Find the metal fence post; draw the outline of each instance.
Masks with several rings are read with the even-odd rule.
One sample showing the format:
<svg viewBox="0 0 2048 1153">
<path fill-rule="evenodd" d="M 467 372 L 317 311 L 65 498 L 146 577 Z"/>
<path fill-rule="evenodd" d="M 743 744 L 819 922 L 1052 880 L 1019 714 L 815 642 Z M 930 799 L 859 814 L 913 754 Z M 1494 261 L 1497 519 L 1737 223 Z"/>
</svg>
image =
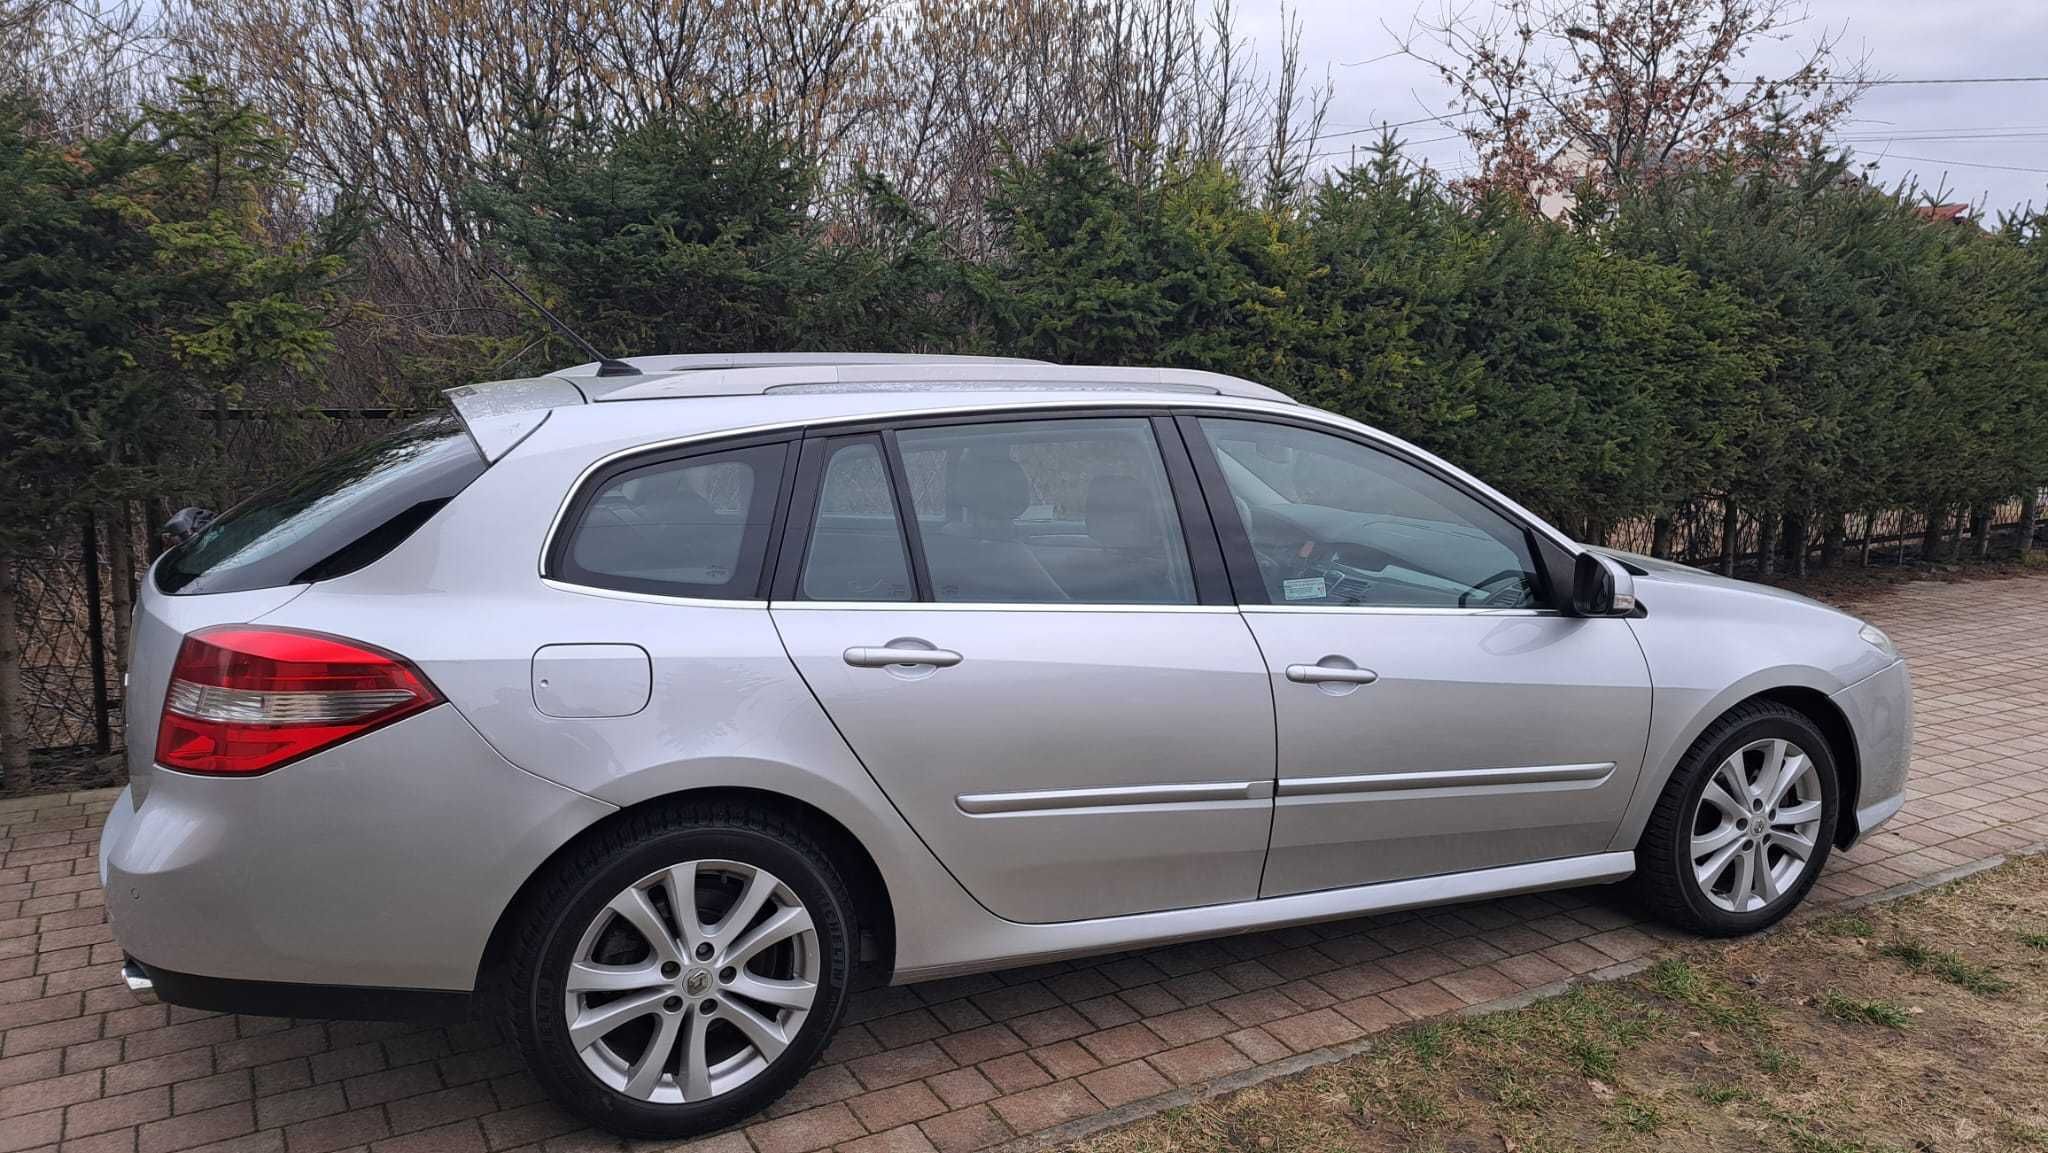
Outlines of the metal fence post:
<svg viewBox="0 0 2048 1153">
<path fill-rule="evenodd" d="M 103 626 L 98 539 L 96 517 L 89 509 L 83 517 L 81 550 L 86 590 L 89 657 L 92 677 L 95 744 L 97 752 L 104 754 L 111 751 L 110 707 Z"/>
</svg>

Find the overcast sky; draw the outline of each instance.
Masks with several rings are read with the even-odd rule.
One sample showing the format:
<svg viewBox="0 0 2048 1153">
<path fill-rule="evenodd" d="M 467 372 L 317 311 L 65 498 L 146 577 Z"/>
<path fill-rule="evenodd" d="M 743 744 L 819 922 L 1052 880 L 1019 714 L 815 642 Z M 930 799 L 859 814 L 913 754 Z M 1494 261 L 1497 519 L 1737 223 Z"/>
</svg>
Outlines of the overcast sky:
<svg viewBox="0 0 2048 1153">
<path fill-rule="evenodd" d="M 1947 186 L 1950 199 L 1985 204 L 1987 217 L 2028 201 L 2048 207 L 2048 83 L 1878 86 L 1864 96 L 1838 134 L 1861 160 L 1883 158 L 1875 173 L 1886 185 L 1912 175 L 1924 186 Z M 1843 55 L 1866 55 L 1874 75 L 1902 79 L 2048 75 L 2048 0 L 1810 0 L 1810 19 L 1785 43 L 1762 46 L 1752 55 L 1750 69 L 1778 76 L 1824 31 L 1843 32 Z M 1408 121 L 1445 112 L 1447 88 L 1420 63 L 1398 56 L 1379 59 L 1396 48 L 1394 34 L 1407 28 L 1420 2 L 1433 17 L 1445 0 L 1293 0 L 1304 26 L 1303 54 L 1317 78 L 1327 64 L 1335 95 L 1327 129 L 1336 133 L 1389 121 Z M 1401 130 L 1417 154 L 1452 175 L 1470 168 L 1470 153 L 1446 125 L 1417 124 Z M 1269 69 L 1277 57 L 1281 20 L 1279 0 L 1237 0 L 1244 34 L 1254 40 Z M 1370 142 L 1370 133 L 1329 141 L 1324 150 Z M 1482 6 L 1490 0 L 1457 0 Z"/>
</svg>

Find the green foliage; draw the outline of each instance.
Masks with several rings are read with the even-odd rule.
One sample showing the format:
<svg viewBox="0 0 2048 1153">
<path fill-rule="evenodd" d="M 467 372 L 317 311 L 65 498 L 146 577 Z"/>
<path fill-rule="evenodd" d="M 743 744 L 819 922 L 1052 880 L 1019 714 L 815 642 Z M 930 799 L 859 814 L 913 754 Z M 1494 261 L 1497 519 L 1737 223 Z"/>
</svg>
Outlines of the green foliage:
<svg viewBox="0 0 2048 1153">
<path fill-rule="evenodd" d="M 1077 141 L 1003 166 L 977 235 L 944 234 L 887 182 L 858 171 L 827 176 L 778 129 L 739 109 L 678 108 L 625 129 L 534 116 L 464 200 L 490 255 L 607 352 L 855 349 L 1013 354 L 1066 362 L 1159 364 L 1237 373 L 1386 429 L 1451 459 L 1577 534 L 1723 497 L 1753 511 L 1808 515 L 1981 506 L 2048 479 L 2048 245 L 2038 216 L 2011 217 L 1994 233 L 1921 220 L 1906 199 L 1846 179 L 1843 159 L 1788 154 L 1769 132 L 1744 164 L 1709 164 L 1555 223 L 1505 201 L 1463 203 L 1412 170 L 1393 141 L 1277 206 L 1226 167 L 1170 163 L 1134 182 L 1100 145 Z M 343 207 L 310 229 L 281 227 L 276 207 L 290 192 L 284 147 L 245 103 L 194 80 L 120 130 L 69 148 L 33 138 L 26 108 L 0 114 L 0 430 L 0 484 L 16 539 L 83 503 L 171 488 L 207 409 L 272 376 L 308 376 L 329 349 L 358 220 Z M 444 341 L 463 379 L 539 371 L 585 358 L 508 296 L 513 334 Z"/>
<path fill-rule="evenodd" d="M 1950 951 L 1931 949 L 1918 940 L 1906 938 L 1881 946 L 1879 953 L 1897 959 L 1915 972 L 1925 973 L 1969 991 L 1985 995 L 1995 995 L 2008 991 L 2012 983 L 1983 967 L 1967 960 Z"/>
<path fill-rule="evenodd" d="M 1268 206 L 1229 169 L 1174 164 L 1140 183 L 1123 177 L 1102 145 L 1076 141 L 1002 167 L 987 209 L 986 253 L 968 258 L 887 185 L 861 175 L 854 223 L 825 225 L 811 200 L 820 178 L 777 134 L 739 115 L 710 108 L 614 134 L 580 125 L 534 124 L 473 201 L 497 250 L 606 351 L 850 348 L 992 352 L 1070 362 L 1159 364 L 1237 373 L 1386 429 L 1454 460 L 1575 533 L 1723 497 L 1753 510 L 1821 516 L 1889 507 L 1948 508 L 2000 499 L 2048 477 L 2048 251 L 2036 219 L 2011 219 L 1999 234 L 1928 224 L 1903 199 L 1845 179 L 1842 158 L 1766 156 L 1664 180 L 1625 203 L 1592 205 L 1567 224 L 1530 216 L 1508 201 L 1462 204 L 1408 166 L 1391 139 L 1290 206 Z"/>
<path fill-rule="evenodd" d="M 350 214 L 338 212 L 311 236 L 292 238 L 275 234 L 271 198 L 286 188 L 283 147 L 248 106 L 201 79 L 187 79 L 169 104 L 147 107 L 121 130 L 67 148 L 31 135 L 32 109 L 17 104 L 0 110 L 0 198 L 12 209 L 0 222 L 0 493 L 0 548 L 36 538 L 57 518 L 100 503 L 157 492 L 194 463 L 190 452 L 200 412 L 217 402 L 232 403 L 256 373 L 309 372 L 332 344 L 328 318 L 353 232 Z"/>
<path fill-rule="evenodd" d="M 936 258 L 937 240 L 911 207 L 882 182 L 864 177 L 859 187 L 879 228 L 866 244 L 834 244 L 811 211 L 817 173 L 782 135 L 715 106 L 674 112 L 626 130 L 538 121 L 517 135 L 493 179 L 470 190 L 468 198 L 499 256 L 517 268 L 543 301 L 604 351 L 686 350 L 703 352 L 849 348 L 891 350 L 957 343 L 971 326 L 954 306 L 965 296 L 956 267 Z M 533 361 L 550 366 L 585 359 L 536 317 L 523 317 L 530 335 L 548 349 Z"/>
<path fill-rule="evenodd" d="M 1878 999 L 1856 998 L 1830 990 L 1822 995 L 1818 1006 L 1825 1015 L 1844 1022 L 1874 1024 L 1902 1030 L 1911 1018 L 1905 1009 L 1892 1002 Z"/>
<path fill-rule="evenodd" d="M 1814 925 L 1815 931 L 1828 936 L 1866 938 L 1874 936 L 1877 928 L 1866 918 L 1855 914 L 1842 914 L 1828 918 Z"/>
<path fill-rule="evenodd" d="M 1772 510 L 1826 515 L 1886 507 L 1946 508 L 2000 499 L 2048 478 L 2040 421 L 2048 407 L 2048 359 L 2041 354 L 2041 270 L 2024 225 L 2001 238 L 1967 225 L 1935 225 L 1915 214 L 1911 200 L 1848 179 L 1845 157 L 1772 157 L 1765 171 L 1731 164 L 1668 180 L 1622 206 L 1602 236 L 1613 248 L 1687 269 L 1704 285 L 1739 300 L 1760 362 L 1739 418 L 1728 423 L 1736 462 L 1726 489 L 1742 504 Z"/>
</svg>

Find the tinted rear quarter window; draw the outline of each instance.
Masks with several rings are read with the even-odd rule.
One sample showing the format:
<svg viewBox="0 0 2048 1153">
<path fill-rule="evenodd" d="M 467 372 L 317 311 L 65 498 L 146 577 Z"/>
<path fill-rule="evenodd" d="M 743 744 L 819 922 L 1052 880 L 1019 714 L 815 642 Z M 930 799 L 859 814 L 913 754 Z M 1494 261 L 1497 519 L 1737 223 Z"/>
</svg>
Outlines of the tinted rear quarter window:
<svg viewBox="0 0 2048 1153">
<path fill-rule="evenodd" d="M 271 487 L 234 506 L 160 559 L 154 573 L 159 590 L 177 595 L 234 592 L 333 578 L 360 569 L 387 554 L 485 470 L 487 464 L 453 415 L 425 420 L 339 455 L 296 478 Z"/>
<path fill-rule="evenodd" d="M 631 465 L 600 475 L 572 511 L 573 527 L 556 544 L 549 574 L 578 584 L 656 594 L 715 599 L 748 599 L 757 597 L 789 447 L 782 443 L 697 453 L 685 458 Z"/>
</svg>

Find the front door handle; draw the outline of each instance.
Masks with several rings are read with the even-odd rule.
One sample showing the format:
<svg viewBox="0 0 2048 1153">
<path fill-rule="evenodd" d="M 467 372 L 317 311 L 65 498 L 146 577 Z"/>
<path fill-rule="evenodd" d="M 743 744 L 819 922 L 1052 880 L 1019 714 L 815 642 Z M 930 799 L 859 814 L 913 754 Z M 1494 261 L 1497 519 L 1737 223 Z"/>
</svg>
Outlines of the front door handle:
<svg viewBox="0 0 2048 1153">
<path fill-rule="evenodd" d="M 960 664 L 963 658 L 959 652 L 944 649 L 891 646 L 856 646 L 844 650 L 844 661 L 851 666 L 865 668 L 882 668 L 901 665 L 919 665 L 940 668 L 948 668 Z"/>
<path fill-rule="evenodd" d="M 1361 685 L 1374 683 L 1378 678 L 1377 673 L 1368 669 L 1318 664 L 1291 664 L 1285 670 L 1287 679 L 1292 682 L 1304 684 L 1323 684 L 1327 683 Z"/>
</svg>

